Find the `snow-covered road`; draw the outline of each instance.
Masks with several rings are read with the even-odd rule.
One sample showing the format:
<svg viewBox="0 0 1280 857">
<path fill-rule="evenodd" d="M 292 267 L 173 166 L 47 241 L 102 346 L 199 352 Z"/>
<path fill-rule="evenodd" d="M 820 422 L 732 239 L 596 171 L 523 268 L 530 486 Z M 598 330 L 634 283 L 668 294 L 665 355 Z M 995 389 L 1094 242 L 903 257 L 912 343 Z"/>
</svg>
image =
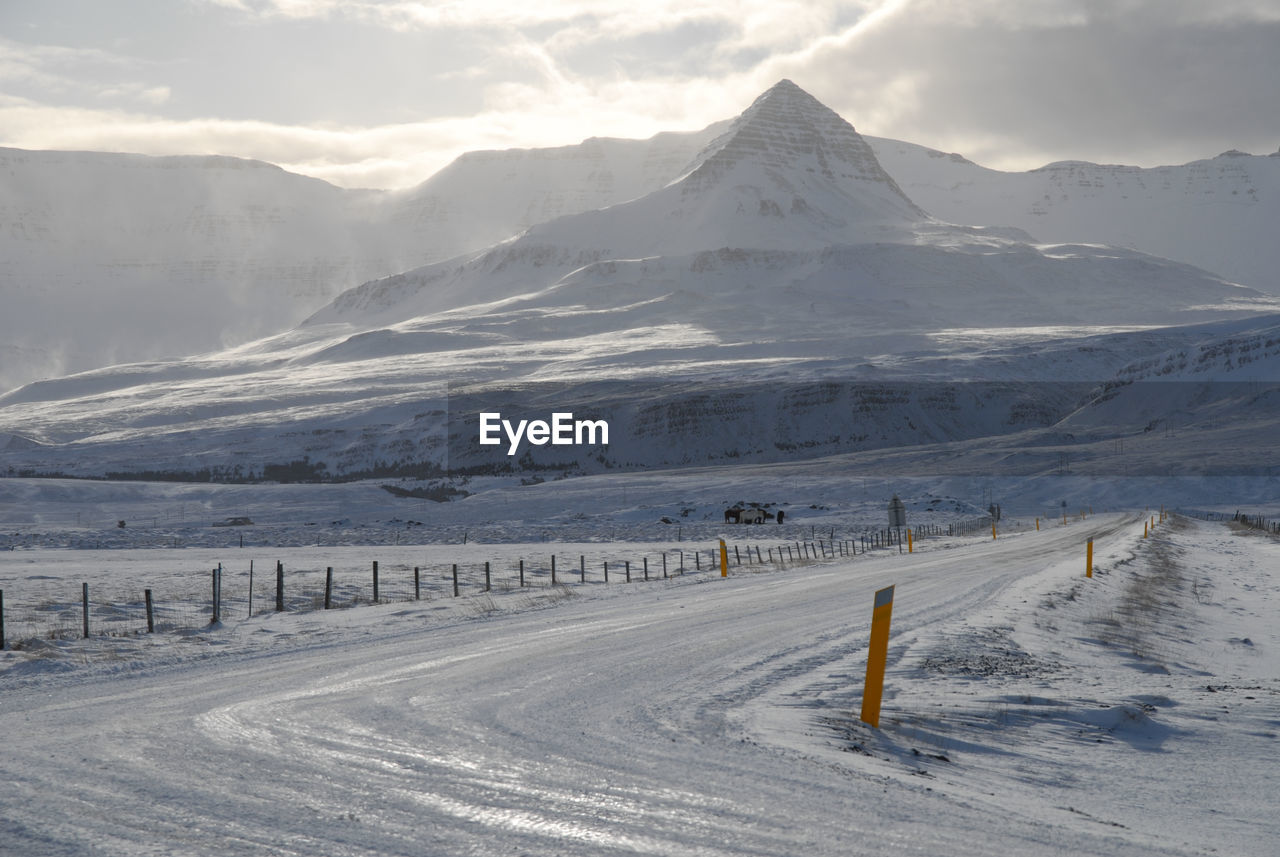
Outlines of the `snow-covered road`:
<svg viewBox="0 0 1280 857">
<path fill-rule="evenodd" d="M 1071 526 L 945 548 L 937 541 L 913 556 L 889 554 L 786 571 L 591 588 L 544 608 L 472 617 L 400 604 L 323 615 L 262 617 L 238 627 L 225 655 L 112 675 L 102 667 L 5 690 L 0 707 L 5 746 L 0 758 L 0 853 L 8 855 L 163 854 L 255 855 L 652 854 L 670 855 L 1029 854 L 1200 853 L 1126 839 L 1118 829 L 931 791 L 927 778 L 889 776 L 850 753 L 847 766 L 805 746 L 832 745 L 830 738 L 813 734 L 817 701 L 804 688 L 837 682 L 860 688 L 874 590 L 896 583 L 893 637 L 918 635 L 1032 591 L 1062 589 L 1083 573 L 1083 539 L 1094 536 L 1099 564 L 1130 555 L 1142 538 L 1134 517 L 1100 516 Z M 307 635 L 322 621 L 349 621 L 344 632 Z"/>
</svg>

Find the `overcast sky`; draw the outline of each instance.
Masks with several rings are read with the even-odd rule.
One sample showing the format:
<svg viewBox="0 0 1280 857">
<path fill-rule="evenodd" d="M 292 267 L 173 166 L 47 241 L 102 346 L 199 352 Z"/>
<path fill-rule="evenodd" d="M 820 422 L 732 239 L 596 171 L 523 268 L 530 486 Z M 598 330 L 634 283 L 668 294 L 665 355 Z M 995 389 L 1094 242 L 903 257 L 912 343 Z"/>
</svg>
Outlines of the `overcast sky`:
<svg viewBox="0 0 1280 857">
<path fill-rule="evenodd" d="M 779 78 L 791 78 L 869 135 L 892 137 L 962 154 L 987 166 L 1021 170 L 1068 158 L 1149 166 L 1210 157 L 1230 148 L 1266 155 L 1280 148 L 1280 0 L 589 0 L 121 0 L 0 0 L 0 145 L 37 149 L 86 149 L 151 153 L 216 153 L 258 158 L 347 186 L 396 187 L 418 183 L 465 150 L 560 145 L 595 136 L 646 137 L 662 130 L 692 130 L 736 114 Z"/>
</svg>

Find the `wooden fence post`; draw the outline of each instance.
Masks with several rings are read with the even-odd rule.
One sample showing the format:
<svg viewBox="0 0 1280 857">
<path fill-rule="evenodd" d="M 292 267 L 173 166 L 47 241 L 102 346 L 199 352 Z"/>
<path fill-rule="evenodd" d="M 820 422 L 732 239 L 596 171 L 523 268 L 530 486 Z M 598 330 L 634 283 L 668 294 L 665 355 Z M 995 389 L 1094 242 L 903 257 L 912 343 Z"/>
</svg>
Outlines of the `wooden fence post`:
<svg viewBox="0 0 1280 857">
<path fill-rule="evenodd" d="M 580 582 L 585 584 L 585 555 L 580 555 Z"/>
<path fill-rule="evenodd" d="M 324 609 L 327 610 L 331 608 L 332 583 L 333 577 L 333 567 L 326 567 L 326 576 L 324 598 Z"/>
<path fill-rule="evenodd" d="M 154 633 L 153 601 L 151 589 L 145 589 L 144 594 L 148 633 Z M 3 624 L 0 620 L 0 648 L 3 648 L 2 639 L 3 635 L 2 632 Z M 2 597 L 0 597 L 0 605 L 2 605 Z"/>
<path fill-rule="evenodd" d="M 459 597 L 459 588 L 457 564 L 452 564 L 453 591 L 454 597 Z"/>
<path fill-rule="evenodd" d="M 4 629 L 3 589 L 0 589 L 0 650 L 3 650 L 7 647 Z"/>
<path fill-rule="evenodd" d="M 490 562 L 486 561 L 484 565 L 485 579 L 485 592 L 491 591 L 490 572 Z"/>
<path fill-rule="evenodd" d="M 219 568 L 214 568 L 211 574 L 212 596 L 211 619 L 211 624 L 216 624 L 220 621 L 219 586 Z"/>
<path fill-rule="evenodd" d="M 522 557 L 519 561 L 519 585 L 522 589 L 525 585 L 524 564 Z"/>
<path fill-rule="evenodd" d="M 603 563 L 604 581 L 606 584 L 609 582 L 608 571 L 608 563 L 606 559 Z"/>
<path fill-rule="evenodd" d="M 669 579 L 667 561 L 667 555 L 665 549 L 662 554 L 663 575 L 664 579 Z"/>
<path fill-rule="evenodd" d="M 553 553 L 551 556 L 551 580 L 553 586 L 557 583 L 556 570 L 555 556 Z"/>
<path fill-rule="evenodd" d="M 88 638 L 90 633 L 89 612 L 89 584 L 85 581 L 82 585 L 82 604 L 83 626 L 83 637 Z"/>
<path fill-rule="evenodd" d="M 420 600 L 420 578 L 419 567 L 414 567 L 414 580 L 415 600 Z"/>
<path fill-rule="evenodd" d="M 372 568 L 373 590 L 373 601 L 375 604 L 379 602 L 379 572 L 378 561 L 372 561 Z"/>
<path fill-rule="evenodd" d="M 625 560 L 625 581 L 630 584 L 631 581 L 630 566 L 629 560 Z"/>
<path fill-rule="evenodd" d="M 282 561 L 277 561 L 276 576 L 276 612 L 282 612 L 284 609 L 284 574 Z"/>
<path fill-rule="evenodd" d="M 647 555 L 643 559 L 643 577 L 646 582 L 649 580 L 648 570 Z"/>
</svg>

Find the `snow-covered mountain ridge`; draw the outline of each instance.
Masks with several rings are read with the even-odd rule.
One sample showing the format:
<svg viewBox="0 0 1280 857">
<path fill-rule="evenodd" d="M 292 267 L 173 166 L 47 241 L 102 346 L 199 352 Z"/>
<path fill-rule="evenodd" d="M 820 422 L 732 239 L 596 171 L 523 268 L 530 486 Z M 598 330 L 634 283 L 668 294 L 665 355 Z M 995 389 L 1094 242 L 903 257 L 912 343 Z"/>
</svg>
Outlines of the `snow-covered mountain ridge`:
<svg viewBox="0 0 1280 857">
<path fill-rule="evenodd" d="M 200 353 L 287 329 L 352 285 L 487 246 L 541 221 L 641 195 L 665 185 L 717 131 L 713 126 L 696 134 L 660 134 L 649 140 L 594 139 L 564 148 L 470 153 L 416 188 L 396 192 L 346 190 L 257 161 L 215 156 L 156 157 L 92 152 L 52 152 L 0 149 L 0 292 L 7 309 L 0 317 L 0 391 L 33 380 L 111 364 Z"/>
<path fill-rule="evenodd" d="M 1276 241 L 1276 223 L 1280 223 L 1280 152 L 1261 157 L 1235 151 L 1181 165 L 1146 168 L 1064 161 L 1026 172 L 1002 172 L 979 166 L 956 154 L 948 154 L 901 141 L 870 137 L 868 141 L 889 173 L 895 176 L 908 195 L 935 216 L 955 222 L 1017 226 L 1044 242 L 1113 244 L 1192 264 L 1233 281 L 1280 294 L 1280 248 Z"/>
<path fill-rule="evenodd" d="M 637 199 L 541 224 L 486 251 L 365 284 L 346 293 L 294 331 L 198 359 L 104 370 L 27 387 L 0 398 L 0 431 L 12 437 L 1 460 L 10 467 L 83 474 L 150 469 L 228 476 L 261 472 L 267 464 L 305 459 L 331 476 L 485 466 L 485 459 L 457 446 L 468 439 L 468 405 L 483 395 L 519 407 L 609 410 L 621 430 L 607 451 L 562 457 L 545 465 L 572 471 L 795 457 L 925 442 L 946 442 L 1051 425 L 1074 409 L 1088 389 L 1134 359 L 1214 337 L 1232 319 L 1280 309 L 1275 299 L 1184 265 L 1104 245 L 1038 245 L 1017 230 L 959 226 L 934 219 L 906 198 L 853 128 L 798 87 L 785 81 L 771 89 L 692 158 L 677 180 Z M 998 385 L 940 392 L 921 383 Z M 885 384 L 916 386 L 908 393 L 886 393 Z"/>
<path fill-rule="evenodd" d="M 356 283 L 481 249 L 541 222 L 641 197 L 677 179 L 701 149 L 728 128 L 722 121 L 695 133 L 660 134 L 648 140 L 589 139 L 575 146 L 468 153 L 416 188 L 394 192 L 345 191 L 262 163 L 223 157 L 150 157 L 101 153 L 0 150 L 0 291 L 8 309 L 0 321 L 0 388 L 97 366 L 199 352 L 287 328 Z M 869 137 L 865 142 L 906 196 L 937 217 L 956 223 L 1014 226 L 1048 243 L 1111 243 L 1197 265 L 1240 283 L 1276 293 L 1280 247 L 1271 234 L 1280 218 L 1280 158 L 1227 153 L 1211 160 L 1151 169 L 1065 162 L 1025 173 L 1002 173 L 912 143 Z"/>
<path fill-rule="evenodd" d="M 1039 247 L 1022 231 L 960 227 L 935 220 L 905 196 L 852 126 L 794 84 L 784 80 L 766 92 L 701 153 L 678 181 L 642 198 L 542 224 L 484 253 L 367 283 L 342 295 L 308 322 L 346 322 L 359 328 L 399 323 L 417 316 L 471 307 L 470 316 L 520 305 L 532 312 L 541 304 L 617 310 L 640 301 L 673 302 L 716 281 L 704 268 L 717 259 L 730 259 L 746 307 L 773 302 L 766 288 L 806 300 L 816 314 L 822 301 L 843 304 L 835 312 L 848 317 L 853 302 L 865 302 L 875 330 L 946 326 L 972 326 L 1001 316 L 1013 324 L 1168 323 L 1201 319 L 1186 313 L 1208 305 L 1245 311 L 1267 306 L 1267 296 L 1222 282 L 1194 269 L 1118 248 L 1089 246 Z"/>
<path fill-rule="evenodd" d="M 395 192 L 345 191 L 262 163 L 224 157 L 150 157 L 101 153 L 0 150 L 0 289 L 9 310 L 1 323 L 0 388 L 95 366 L 200 352 L 289 327 L 353 284 L 483 248 L 540 222 L 641 197 L 673 181 L 729 123 L 721 121 L 695 133 L 660 134 L 648 140 L 589 139 L 576 146 L 468 153 L 415 189 Z M 1275 292 L 1280 250 L 1270 236 L 1280 185 L 1280 160 L 1229 153 L 1213 160 L 1151 170 L 1069 163 L 1018 174 L 983 169 L 960 157 L 893 140 L 867 137 L 866 142 L 908 197 L 946 221 L 1019 227 L 1044 242 L 1116 244 L 1198 265 L 1244 284 Z"/>
</svg>

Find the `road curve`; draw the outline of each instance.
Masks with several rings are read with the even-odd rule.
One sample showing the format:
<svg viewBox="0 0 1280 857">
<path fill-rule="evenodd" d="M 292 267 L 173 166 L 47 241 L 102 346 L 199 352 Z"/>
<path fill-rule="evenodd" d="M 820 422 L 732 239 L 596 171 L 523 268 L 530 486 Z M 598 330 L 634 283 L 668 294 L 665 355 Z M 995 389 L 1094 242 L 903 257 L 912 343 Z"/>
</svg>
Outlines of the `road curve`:
<svg viewBox="0 0 1280 857">
<path fill-rule="evenodd" d="M 1088 534 L 1103 547 L 1131 538 L 1132 521 L 1100 516 L 1087 523 L 1019 536 L 902 556 L 888 554 L 786 571 L 635 585 L 622 596 L 570 598 L 550 609 L 458 621 L 383 634 L 366 626 L 343 643 L 261 649 L 141 673 L 21 687 L 0 697 L 0 723 L 7 741 L 0 763 L 0 853 L 19 855 L 127 854 L 258 855 L 646 854 L 679 855 L 1019 854 L 1112 853 L 1115 842 L 970 805 L 761 742 L 742 728 L 742 711 L 777 703 L 777 693 L 827 678 L 832 664 L 848 661 L 866 647 L 872 592 L 890 582 L 897 585 L 893 632 L 907 633 L 979 608 L 1016 582 L 1077 556 Z"/>
</svg>

